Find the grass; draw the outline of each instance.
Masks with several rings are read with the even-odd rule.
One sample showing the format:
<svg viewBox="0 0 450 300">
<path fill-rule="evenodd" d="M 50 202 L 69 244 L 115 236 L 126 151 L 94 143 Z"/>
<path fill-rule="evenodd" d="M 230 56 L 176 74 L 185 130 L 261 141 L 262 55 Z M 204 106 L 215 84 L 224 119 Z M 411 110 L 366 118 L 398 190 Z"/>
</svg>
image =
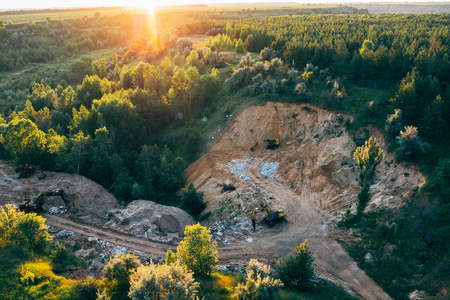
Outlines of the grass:
<svg viewBox="0 0 450 300">
<path fill-rule="evenodd" d="M 0 19 L 6 24 L 10 23 L 15 24 L 22 24 L 32 22 L 41 22 L 46 21 L 46 18 L 50 18 L 51 20 L 70 19 L 82 18 L 86 16 L 93 19 L 96 12 L 100 12 L 101 16 L 115 16 L 120 15 L 124 13 L 127 14 L 133 13 L 136 11 L 119 7 L 115 8 L 101 8 L 79 9 L 71 9 L 45 10 L 41 11 L 37 10 L 33 11 L 20 11 L 14 12 L 0 13 Z"/>
<path fill-rule="evenodd" d="M 210 300 L 222 300 L 231 299 L 234 289 L 239 283 L 244 281 L 244 277 L 241 275 L 234 275 L 229 273 L 221 272 L 217 272 L 208 277 L 198 279 L 200 284 L 199 299 Z"/>
</svg>

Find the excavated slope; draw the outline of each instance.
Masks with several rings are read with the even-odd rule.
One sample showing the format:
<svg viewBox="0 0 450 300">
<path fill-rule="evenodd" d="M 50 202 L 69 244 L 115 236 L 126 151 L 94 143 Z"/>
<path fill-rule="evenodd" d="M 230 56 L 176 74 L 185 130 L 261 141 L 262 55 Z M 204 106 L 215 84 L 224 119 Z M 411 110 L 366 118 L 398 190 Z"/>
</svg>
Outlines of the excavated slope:
<svg viewBox="0 0 450 300">
<path fill-rule="evenodd" d="M 391 299 L 388 295 L 359 268 L 332 236 L 330 223 L 341 218 L 342 213 L 352 204 L 354 210 L 359 188 L 356 180 L 358 171 L 352 157 L 356 145 L 344 126 L 344 122 L 352 117 L 346 114 L 329 111 L 307 104 L 268 103 L 263 106 L 252 106 L 247 108 L 230 124 L 229 128 L 207 153 L 187 169 L 188 182 L 193 182 L 196 188 L 204 193 L 211 216 L 204 223 L 212 227 L 213 237 L 221 245 L 220 260 L 231 260 L 248 261 L 251 257 L 275 265 L 277 260 L 292 253 L 295 248 L 306 239 L 315 259 L 316 272 L 321 276 L 341 284 L 350 292 L 363 299 Z M 373 197 L 366 209 L 374 209 L 380 207 L 392 208 L 402 204 L 402 196 L 413 188 L 424 184 L 425 178 L 414 168 L 394 163 L 392 154 L 386 153 L 377 171 L 377 180 L 371 190 Z M 271 228 L 258 225 L 255 234 L 251 231 L 249 216 L 251 209 L 263 206 L 279 206 L 285 210 L 288 223 L 278 224 Z M 275 151 L 266 150 L 264 144 L 258 145 L 252 153 L 249 148 L 256 142 L 270 138 L 280 138 L 281 145 Z M 369 134 L 377 137 L 385 150 L 381 132 L 368 127 Z"/>
</svg>

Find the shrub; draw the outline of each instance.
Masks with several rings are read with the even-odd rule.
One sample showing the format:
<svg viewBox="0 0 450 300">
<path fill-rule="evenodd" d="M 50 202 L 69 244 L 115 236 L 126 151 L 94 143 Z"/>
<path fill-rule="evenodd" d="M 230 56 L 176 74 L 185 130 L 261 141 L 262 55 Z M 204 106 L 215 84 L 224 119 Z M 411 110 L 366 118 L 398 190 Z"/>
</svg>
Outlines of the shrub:
<svg viewBox="0 0 450 300">
<path fill-rule="evenodd" d="M 181 200 L 182 202 L 181 207 L 185 210 L 189 212 L 195 217 L 196 217 L 206 208 L 206 204 L 203 200 L 204 196 L 202 192 L 197 192 L 193 184 L 194 183 L 190 183 L 187 188 L 181 190 Z"/>
<path fill-rule="evenodd" d="M 259 262 L 255 259 L 251 259 L 248 268 L 246 269 L 247 277 L 248 277 L 245 284 L 241 283 L 236 287 L 235 294 L 236 299 L 240 300 L 267 299 L 273 299 L 275 290 L 283 285 L 281 281 L 270 277 L 270 267 Z"/>
<path fill-rule="evenodd" d="M 217 243 L 211 241 L 210 230 L 198 224 L 189 226 L 186 226 L 184 233 L 185 237 L 183 241 L 180 242 L 177 248 L 177 255 L 179 262 L 190 270 L 196 275 L 201 276 L 207 276 L 212 273 L 218 260 L 217 255 Z"/>
<path fill-rule="evenodd" d="M 136 269 L 140 264 L 135 255 L 129 254 L 119 254 L 110 259 L 108 263 L 103 270 L 103 272 L 108 281 L 107 290 L 107 295 L 111 297 L 112 300 L 119 299 L 128 299 L 127 295 L 129 291 L 130 285 L 130 276 Z"/>
<path fill-rule="evenodd" d="M 314 260 L 311 255 L 311 254 L 307 245 L 307 239 L 302 243 L 296 248 L 296 253 L 284 259 L 276 268 L 277 273 L 277 277 L 283 282 L 284 286 L 291 289 L 295 289 L 301 291 L 308 290 L 310 287 L 310 280 L 313 276 L 313 271 L 312 264 Z"/>
<path fill-rule="evenodd" d="M 397 161 L 412 161 L 417 160 L 420 156 L 424 154 L 429 146 L 427 142 L 423 142 L 418 133 L 417 127 L 411 126 L 405 126 L 405 131 L 400 131 L 400 135 L 396 138 L 399 145 L 397 149 L 396 149 L 394 153 Z"/>
<path fill-rule="evenodd" d="M 148 299 L 156 299 L 191 300 L 198 299 L 196 295 L 199 285 L 194 279 L 191 272 L 188 272 L 187 269 L 175 263 L 168 265 L 156 265 L 151 262 L 149 266 L 141 266 L 130 276 L 130 286 L 131 284 L 129 295 L 133 300 Z"/>
</svg>

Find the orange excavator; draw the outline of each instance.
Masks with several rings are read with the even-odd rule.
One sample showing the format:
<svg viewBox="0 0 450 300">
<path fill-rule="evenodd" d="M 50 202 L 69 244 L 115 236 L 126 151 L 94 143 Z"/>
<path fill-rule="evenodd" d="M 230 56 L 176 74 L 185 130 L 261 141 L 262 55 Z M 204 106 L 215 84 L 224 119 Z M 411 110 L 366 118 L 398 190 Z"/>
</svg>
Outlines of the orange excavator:
<svg viewBox="0 0 450 300">
<path fill-rule="evenodd" d="M 280 143 L 279 139 L 267 139 L 259 142 L 258 142 L 250 148 L 253 153 L 254 149 L 254 148 L 263 143 L 267 142 L 268 144 L 265 149 L 274 150 L 280 145 Z"/>
<path fill-rule="evenodd" d="M 15 169 L 16 173 L 19 173 L 18 179 L 23 178 L 28 178 L 32 175 L 34 174 L 35 170 L 38 170 L 42 172 L 42 175 L 38 177 L 39 179 L 40 180 L 45 178 L 47 176 L 46 175 L 42 168 L 39 166 L 27 164 L 23 165 L 20 165 Z"/>
<path fill-rule="evenodd" d="M 43 211 L 43 207 L 45 200 L 45 198 L 52 196 L 60 196 L 67 206 L 70 204 L 64 191 L 60 189 L 56 189 L 54 190 L 48 191 L 41 193 L 36 197 L 33 199 L 24 199 L 20 205 L 19 203 L 19 209 L 20 211 L 29 212 L 36 212 Z"/>
</svg>

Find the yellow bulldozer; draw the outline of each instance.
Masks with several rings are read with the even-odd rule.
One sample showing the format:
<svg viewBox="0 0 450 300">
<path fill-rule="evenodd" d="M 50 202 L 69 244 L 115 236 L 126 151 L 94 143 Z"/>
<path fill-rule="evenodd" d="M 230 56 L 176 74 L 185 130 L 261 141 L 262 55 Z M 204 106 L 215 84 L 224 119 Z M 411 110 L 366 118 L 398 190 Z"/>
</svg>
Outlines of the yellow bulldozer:
<svg viewBox="0 0 450 300">
<path fill-rule="evenodd" d="M 273 227 L 276 223 L 287 222 L 286 218 L 285 217 L 285 213 L 283 209 L 277 207 L 277 208 L 273 209 L 269 208 L 255 209 L 252 213 L 252 218 L 253 218 L 257 217 L 255 215 L 259 213 L 267 213 L 267 216 L 266 216 L 262 219 L 260 223 L 268 225 L 269 228 Z"/>
<path fill-rule="evenodd" d="M 261 144 L 267 142 L 268 144 L 265 149 L 274 150 L 280 145 L 280 143 L 279 139 L 268 139 L 258 142 L 250 148 L 252 152 L 256 149 L 254 148 Z"/>
</svg>

